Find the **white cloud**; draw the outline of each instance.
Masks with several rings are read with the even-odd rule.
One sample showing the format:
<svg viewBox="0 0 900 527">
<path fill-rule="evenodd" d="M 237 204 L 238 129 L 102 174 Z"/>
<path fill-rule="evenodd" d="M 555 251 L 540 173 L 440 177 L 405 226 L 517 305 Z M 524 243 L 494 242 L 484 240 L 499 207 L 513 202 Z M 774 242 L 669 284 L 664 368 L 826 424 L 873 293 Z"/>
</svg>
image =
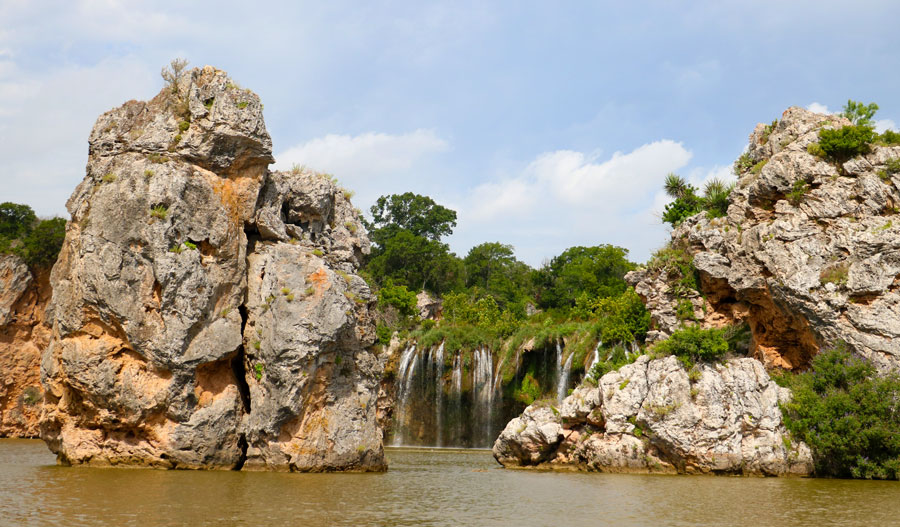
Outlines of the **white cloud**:
<svg viewBox="0 0 900 527">
<path fill-rule="evenodd" d="M 669 140 L 660 140 L 640 147 L 628 153 L 617 152 L 604 161 L 577 151 L 564 150 L 541 154 L 517 175 L 483 183 L 470 191 L 459 212 L 459 226 L 453 237 L 453 246 L 467 248 L 484 241 L 502 240 L 519 248 L 518 256 L 533 266 L 571 246 L 610 243 L 631 248 L 634 252 L 631 258 L 642 259 L 665 237 L 658 212 L 666 202 L 658 195 L 665 173 L 681 170 L 693 156 L 682 144 Z"/>
<path fill-rule="evenodd" d="M 833 113 L 829 110 L 827 106 L 814 101 L 805 108 L 816 113 L 825 114 L 829 115 Z"/>
<path fill-rule="evenodd" d="M 440 137 L 432 130 L 419 129 L 412 132 L 397 135 L 370 132 L 354 136 L 330 134 L 303 143 L 287 149 L 276 156 L 277 161 L 274 167 L 278 169 L 289 169 L 294 163 L 308 166 L 313 169 L 332 173 L 346 186 L 356 191 L 358 196 L 354 201 L 363 206 L 369 205 L 379 195 L 423 188 L 423 184 L 433 172 L 427 168 L 434 160 L 436 155 L 446 152 L 450 149 L 449 143 Z"/>
<path fill-rule="evenodd" d="M 880 120 L 876 120 L 874 124 L 876 132 L 881 133 L 889 129 L 892 130 L 897 130 L 896 124 L 893 120 L 889 119 L 882 119 Z"/>
<path fill-rule="evenodd" d="M 68 66 L 42 75 L 25 74 L 14 64 L 6 68 L 12 73 L 0 79 L 0 158 L 5 159 L 0 185 L 1 200 L 28 203 L 41 215 L 65 214 L 64 204 L 75 187 L 83 177 L 87 154 L 86 142 L 92 126 L 98 115 L 123 102 L 141 95 L 150 96 L 162 82 L 137 59 L 126 57 L 121 59 L 108 60 L 89 67 Z"/>
</svg>

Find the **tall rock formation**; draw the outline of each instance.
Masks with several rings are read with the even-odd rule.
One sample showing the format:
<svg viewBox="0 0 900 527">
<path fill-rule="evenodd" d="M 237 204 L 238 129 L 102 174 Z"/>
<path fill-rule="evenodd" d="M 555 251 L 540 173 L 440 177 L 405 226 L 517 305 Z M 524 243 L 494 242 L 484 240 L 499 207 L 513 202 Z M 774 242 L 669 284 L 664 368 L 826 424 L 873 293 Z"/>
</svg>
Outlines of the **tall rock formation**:
<svg viewBox="0 0 900 527">
<path fill-rule="evenodd" d="M 40 357 L 49 340 L 49 328 L 44 324 L 45 310 L 50 298 L 49 269 L 32 270 L 17 256 L 0 254 L 0 437 L 37 437 L 39 433 L 38 423 L 43 395 L 39 372 Z"/>
<path fill-rule="evenodd" d="M 264 124 L 259 97 L 231 82 L 225 73 L 208 66 L 189 71 L 149 102 L 131 101 L 99 117 L 91 134 L 87 174 L 66 205 L 72 217 L 64 245 L 51 277 L 53 299 L 49 310 L 53 337 L 40 366 L 47 392 L 41 434 L 62 463 L 101 465 L 140 465 L 174 468 L 236 468 L 311 471 L 328 470 L 384 470 L 385 462 L 374 410 L 379 365 L 367 349 L 375 337 L 369 310 L 374 299 L 364 281 L 354 274 L 369 244 L 364 229 L 343 191 L 326 176 L 298 170 L 291 173 L 269 172 L 271 141 Z"/>
<path fill-rule="evenodd" d="M 598 387 L 582 386 L 557 409 L 534 405 L 508 424 L 494 446 L 494 456 L 506 466 L 574 466 L 590 470 L 787 474 L 809 474 L 813 469 L 808 447 L 791 442 L 785 432 L 779 407 L 791 394 L 771 381 L 765 369 L 803 370 L 820 348 L 842 342 L 883 371 L 900 370 L 900 196 L 900 146 L 872 144 L 866 153 L 841 162 L 816 155 L 820 130 L 851 125 L 844 117 L 817 114 L 800 108 L 789 108 L 777 122 L 755 127 L 747 152 L 736 163 L 739 178 L 726 217 L 710 219 L 704 212 L 687 219 L 673 231 L 670 245 L 645 268 L 626 275 L 651 312 L 653 326 L 647 341 L 664 340 L 684 323 L 712 327 L 746 323 L 752 333 L 748 358 L 733 358 L 721 364 L 701 364 L 688 372 L 672 357 L 651 360 L 646 357 L 600 378 Z"/>
<path fill-rule="evenodd" d="M 746 321 L 754 334 L 750 353 L 768 365 L 791 369 L 804 368 L 821 347 L 843 341 L 856 353 L 872 361 L 881 371 L 900 369 L 900 213 L 900 174 L 888 167 L 889 161 L 900 159 L 900 146 L 872 145 L 869 153 L 843 162 L 830 161 L 807 152 L 810 145 L 817 143 L 819 130 L 851 124 L 839 116 L 818 114 L 799 108 L 789 108 L 775 125 L 759 125 L 751 135 L 746 159 L 725 218 L 709 219 L 703 213 L 688 219 L 672 233 L 672 245 L 682 247 L 692 259 L 700 279 L 700 293 L 692 298 L 695 316 L 706 326 Z M 646 269 L 626 276 L 650 307 L 658 339 L 669 335 L 679 322 L 674 315 L 679 302 L 665 276 Z"/>
</svg>

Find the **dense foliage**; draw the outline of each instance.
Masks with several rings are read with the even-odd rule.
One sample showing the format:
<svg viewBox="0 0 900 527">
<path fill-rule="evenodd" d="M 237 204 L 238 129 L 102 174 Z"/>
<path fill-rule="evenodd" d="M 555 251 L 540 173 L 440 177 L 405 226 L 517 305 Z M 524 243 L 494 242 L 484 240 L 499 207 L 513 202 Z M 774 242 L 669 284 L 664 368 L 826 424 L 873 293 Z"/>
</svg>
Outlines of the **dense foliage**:
<svg viewBox="0 0 900 527">
<path fill-rule="evenodd" d="M 792 378 L 790 384 L 793 390 L 792 400 L 783 407 L 785 424 L 793 438 L 804 442 L 812 449 L 817 473 L 823 475 L 871 479 L 898 479 L 900 475 L 900 380 L 896 375 L 878 376 L 873 366 L 862 359 L 853 357 L 842 345 L 819 353 L 813 360 L 809 370 Z"/>
<path fill-rule="evenodd" d="M 65 237 L 65 229 L 66 221 L 61 218 L 55 218 L 44 220 L 38 219 L 30 206 L 7 202 L 0 204 L 0 253 L 14 254 L 19 256 L 32 267 L 47 268 L 51 267 L 55 262 L 60 251 Z"/>
<path fill-rule="evenodd" d="M 836 129 L 830 129 L 824 128 L 819 131 L 819 144 L 810 146 L 810 152 L 840 162 L 868 153 L 871 149 L 871 145 L 881 137 L 875 132 L 873 122 L 874 116 L 878 109 L 878 105 L 874 103 L 866 105 L 860 102 L 849 100 L 841 114 L 854 124 Z M 887 144 L 891 144 L 894 134 L 888 130 L 882 137 Z"/>
<path fill-rule="evenodd" d="M 675 200 L 665 206 L 662 217 L 664 223 L 668 223 L 674 227 L 680 225 L 685 219 L 705 210 L 709 218 L 726 216 L 730 194 L 733 189 L 733 184 L 727 184 L 718 178 L 714 178 L 705 184 L 702 196 L 698 194 L 698 189 L 679 176 L 671 173 L 666 176 L 664 187 L 665 192 Z"/>
<path fill-rule="evenodd" d="M 583 295 L 594 298 L 605 298 L 622 294 L 627 286 L 623 278 L 627 272 L 634 269 L 635 265 L 627 260 L 628 250 L 608 244 L 594 247 L 572 247 L 551 260 L 549 264 L 535 273 L 535 281 L 539 307 L 568 309 L 574 307 L 579 297 Z"/>
</svg>

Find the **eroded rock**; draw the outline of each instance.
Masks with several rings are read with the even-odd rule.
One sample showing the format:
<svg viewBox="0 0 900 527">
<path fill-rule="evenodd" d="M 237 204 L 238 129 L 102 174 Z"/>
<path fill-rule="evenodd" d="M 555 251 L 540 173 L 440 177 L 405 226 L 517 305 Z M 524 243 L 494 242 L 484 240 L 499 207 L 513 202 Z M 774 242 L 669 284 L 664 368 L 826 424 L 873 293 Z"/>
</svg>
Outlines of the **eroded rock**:
<svg viewBox="0 0 900 527">
<path fill-rule="evenodd" d="M 582 386 L 565 399 L 559 411 L 545 406 L 532 405 L 522 415 L 509 423 L 494 446 L 494 457 L 504 466 L 572 466 L 583 469 L 610 472 L 662 472 L 776 475 L 809 475 L 812 470 L 811 453 L 806 445 L 791 442 L 783 425 L 779 404 L 788 401 L 791 393 L 771 380 L 760 362 L 749 358 L 733 359 L 724 364 L 698 364 L 691 373 L 674 357 L 652 360 L 643 355 L 634 363 L 603 376 L 596 387 Z"/>
<path fill-rule="evenodd" d="M 686 247 L 699 274 L 702 296 L 691 298 L 697 320 L 706 327 L 746 321 L 752 330 L 751 354 L 769 366 L 803 370 L 820 347 L 844 340 L 854 352 L 871 360 L 882 371 L 900 368 L 900 292 L 896 291 L 900 272 L 900 222 L 894 220 L 900 201 L 899 182 L 886 171 L 887 160 L 900 158 L 900 147 L 873 146 L 870 153 L 840 164 L 807 153 L 807 146 L 818 141 L 819 129 L 850 124 L 846 119 L 790 107 L 770 132 L 761 124 L 750 137 L 749 158 L 758 167 L 742 172 L 725 218 L 710 219 L 703 214 L 692 217 L 672 232 L 673 244 Z M 660 274 L 644 270 L 626 276 L 646 302 L 653 316 L 653 339 L 665 338 L 684 321 L 675 316 L 680 298 L 671 293 L 671 284 Z"/>
<path fill-rule="evenodd" d="M 32 270 L 17 256 L 0 254 L 0 373 L 0 437 L 37 437 L 39 433 L 38 424 L 43 396 L 39 373 L 40 356 L 49 339 L 49 329 L 44 323 L 46 306 L 50 299 L 49 270 Z"/>
<path fill-rule="evenodd" d="M 101 465 L 142 465 L 175 468 L 241 468 L 249 459 L 253 468 L 288 470 L 380 470 L 385 467 L 378 428 L 367 401 L 374 398 L 378 367 L 367 349 L 374 333 L 368 312 L 371 295 L 355 272 L 361 255 L 368 250 L 368 240 L 342 190 L 326 178 L 308 172 L 272 173 L 265 168 L 273 158 L 257 95 L 235 86 L 225 73 L 208 66 L 190 71 L 177 85 L 177 93 L 168 86 L 150 102 L 130 102 L 99 117 L 91 136 L 87 175 L 66 205 L 72 215 L 59 259 L 53 270 L 52 341 L 42 360 L 42 377 L 48 393 L 41 434 L 63 463 Z M 347 364 L 334 368 L 340 356 Z"/>
</svg>

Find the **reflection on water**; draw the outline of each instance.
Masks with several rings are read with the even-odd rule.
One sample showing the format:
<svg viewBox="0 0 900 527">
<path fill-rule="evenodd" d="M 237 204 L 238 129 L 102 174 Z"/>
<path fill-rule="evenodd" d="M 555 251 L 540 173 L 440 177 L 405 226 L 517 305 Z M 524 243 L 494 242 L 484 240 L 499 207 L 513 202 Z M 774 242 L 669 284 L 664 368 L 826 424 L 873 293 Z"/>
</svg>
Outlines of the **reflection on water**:
<svg viewBox="0 0 900 527">
<path fill-rule="evenodd" d="M 422 525 L 521 526 L 568 525 L 662 526 L 727 525 L 747 526 L 796 525 L 893 525 L 900 519 L 900 486 L 895 482 L 681 476 L 650 476 L 562 473 L 506 470 L 496 465 L 488 451 L 387 449 L 391 470 L 385 474 L 302 474 L 69 468 L 53 466 L 53 457 L 39 441 L 0 440 L 0 526 L 123 526 L 352 525 L 417 526 Z"/>
</svg>

